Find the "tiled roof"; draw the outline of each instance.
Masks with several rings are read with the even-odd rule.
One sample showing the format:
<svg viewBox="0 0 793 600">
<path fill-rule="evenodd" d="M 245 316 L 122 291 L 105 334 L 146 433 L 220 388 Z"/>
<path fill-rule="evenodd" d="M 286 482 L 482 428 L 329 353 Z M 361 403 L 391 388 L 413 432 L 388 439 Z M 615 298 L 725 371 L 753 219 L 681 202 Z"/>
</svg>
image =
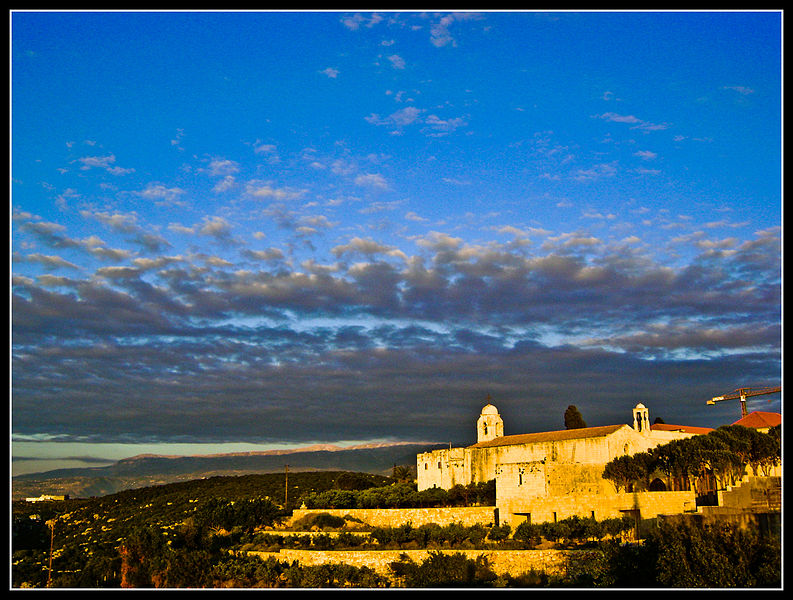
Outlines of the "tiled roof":
<svg viewBox="0 0 793 600">
<path fill-rule="evenodd" d="M 666 424 L 657 423 L 652 425 L 651 426 L 651 430 L 658 431 L 676 431 L 685 433 L 700 434 L 707 434 L 713 431 L 712 428 Z"/>
<path fill-rule="evenodd" d="M 479 442 L 469 447 L 473 448 L 482 448 L 512 445 L 518 445 L 535 443 L 599 437 L 608 435 L 628 425 L 610 425 L 608 426 L 592 427 L 546 432 L 502 436 L 489 441 Z"/>
<path fill-rule="evenodd" d="M 755 411 L 750 413 L 745 417 L 732 424 L 735 425 L 741 425 L 746 427 L 759 428 L 763 428 L 772 427 L 781 424 L 781 413 Z"/>
</svg>

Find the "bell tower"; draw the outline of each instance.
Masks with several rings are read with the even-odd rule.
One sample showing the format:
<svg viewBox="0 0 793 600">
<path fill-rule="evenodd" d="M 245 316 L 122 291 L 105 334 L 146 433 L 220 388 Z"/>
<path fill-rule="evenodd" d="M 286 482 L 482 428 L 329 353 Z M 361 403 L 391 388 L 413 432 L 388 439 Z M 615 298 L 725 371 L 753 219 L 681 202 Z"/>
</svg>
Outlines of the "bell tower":
<svg viewBox="0 0 793 600">
<path fill-rule="evenodd" d="M 477 422 L 477 442 L 489 441 L 504 435 L 503 430 L 503 421 L 497 409 L 494 405 L 488 403 L 483 408 Z"/>
<path fill-rule="evenodd" d="M 640 402 L 633 410 L 633 427 L 636 431 L 645 435 L 650 435 L 649 410 Z"/>
</svg>

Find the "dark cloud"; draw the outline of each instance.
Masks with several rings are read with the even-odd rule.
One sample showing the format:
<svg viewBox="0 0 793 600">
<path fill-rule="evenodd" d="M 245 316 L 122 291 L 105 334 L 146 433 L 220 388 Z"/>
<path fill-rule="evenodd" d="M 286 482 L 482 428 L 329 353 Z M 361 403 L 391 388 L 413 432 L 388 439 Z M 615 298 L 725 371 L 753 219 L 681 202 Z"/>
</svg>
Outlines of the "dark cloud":
<svg viewBox="0 0 793 600">
<path fill-rule="evenodd" d="M 77 435 L 96 441 L 201 441 L 298 442 L 388 438 L 429 441 L 472 441 L 474 421 L 488 393 L 504 416 L 509 433 L 563 428 L 563 410 L 576 403 L 589 425 L 628 422 L 632 406 L 641 401 L 666 422 L 713 426 L 737 420 L 736 407 L 704 405 L 707 399 L 742 385 L 776 385 L 781 378 L 780 264 L 778 232 L 772 230 L 722 253 L 701 252 L 682 267 L 672 268 L 621 248 L 566 249 L 537 254 L 496 244 L 474 246 L 442 233 L 424 239 L 414 256 L 370 239 L 354 238 L 333 247 L 338 263 L 305 262 L 293 269 L 279 249 L 260 254 L 236 245 L 228 255 L 137 256 L 128 264 L 101 265 L 83 279 L 48 274 L 14 277 L 12 297 L 12 417 L 15 434 Z M 66 249 L 64 230 L 39 223 L 26 232 L 56 248 Z M 142 230 L 135 220 L 105 213 L 102 219 L 125 234 Z M 213 219 L 211 235 L 232 239 L 227 222 Z M 46 254 L 20 255 L 22 265 Z"/>
</svg>

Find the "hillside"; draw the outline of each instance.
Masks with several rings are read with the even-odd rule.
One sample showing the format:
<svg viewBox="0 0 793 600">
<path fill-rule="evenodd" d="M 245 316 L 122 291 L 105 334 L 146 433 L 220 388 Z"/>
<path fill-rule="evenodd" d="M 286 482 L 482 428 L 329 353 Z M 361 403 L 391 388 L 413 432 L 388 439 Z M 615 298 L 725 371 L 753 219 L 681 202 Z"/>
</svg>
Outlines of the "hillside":
<svg viewBox="0 0 793 600">
<path fill-rule="evenodd" d="M 235 476 L 258 473 L 283 473 L 287 464 L 290 472 L 311 471 L 348 471 L 390 475 L 394 465 L 414 466 L 417 453 L 441 447 L 440 445 L 413 444 L 380 444 L 343 448 L 328 446 L 310 447 L 293 451 L 282 451 L 183 456 L 142 455 L 124 459 L 105 467 L 62 469 L 13 477 L 12 483 L 12 499 L 39 496 L 43 494 L 68 495 L 73 498 L 102 496 L 129 489 L 218 476 Z"/>
</svg>

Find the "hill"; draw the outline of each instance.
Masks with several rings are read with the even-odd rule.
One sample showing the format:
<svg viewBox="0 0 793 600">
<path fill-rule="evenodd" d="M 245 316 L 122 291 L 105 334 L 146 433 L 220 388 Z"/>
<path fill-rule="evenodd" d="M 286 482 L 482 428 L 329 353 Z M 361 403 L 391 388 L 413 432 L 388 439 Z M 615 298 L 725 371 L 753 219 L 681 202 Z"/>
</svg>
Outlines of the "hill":
<svg viewBox="0 0 793 600">
<path fill-rule="evenodd" d="M 67 495 L 73 498 L 101 496 L 136 488 L 211 477 L 284 472 L 287 464 L 290 472 L 311 471 L 348 471 L 390 475 L 394 465 L 415 466 L 416 454 L 441 447 L 437 445 L 401 443 L 397 444 L 374 444 L 342 448 L 326 445 L 316 446 L 290 451 L 276 451 L 184 456 L 140 455 L 124 459 L 105 467 L 61 469 L 18 476 L 12 479 L 12 499 L 41 496 L 42 494 Z"/>
</svg>

